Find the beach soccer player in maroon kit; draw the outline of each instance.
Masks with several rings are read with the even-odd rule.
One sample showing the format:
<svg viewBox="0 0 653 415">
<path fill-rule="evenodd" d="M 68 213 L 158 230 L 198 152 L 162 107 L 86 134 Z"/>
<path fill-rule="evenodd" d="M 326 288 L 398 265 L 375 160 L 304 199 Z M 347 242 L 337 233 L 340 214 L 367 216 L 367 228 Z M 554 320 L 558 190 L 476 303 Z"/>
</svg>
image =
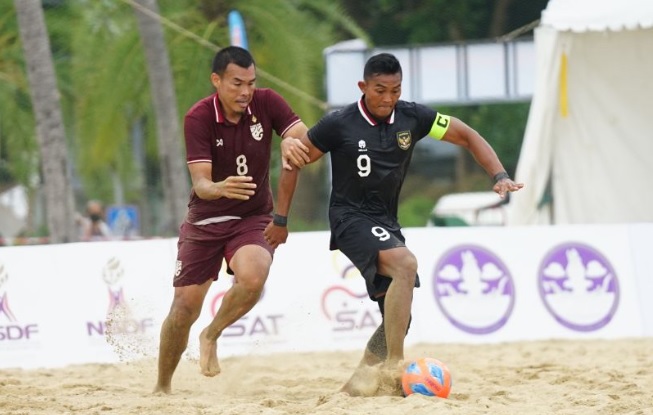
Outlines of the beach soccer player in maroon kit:
<svg viewBox="0 0 653 415">
<path fill-rule="evenodd" d="M 180 227 L 177 261 L 173 280 L 174 296 L 170 310 L 161 328 L 156 392 L 170 393 L 173 374 L 187 345 L 191 326 L 199 317 L 204 299 L 211 284 L 217 278 L 224 258 L 229 273 L 234 275 L 234 283 L 224 296 L 220 307 L 212 321 L 200 334 L 200 372 L 207 376 L 216 376 L 220 371 L 217 350 L 217 340 L 225 329 L 247 313 L 258 301 L 269 273 L 274 250 L 264 238 L 263 231 L 272 219 L 273 201 L 269 181 L 269 172 L 273 131 L 286 141 L 305 135 L 307 128 L 280 95 L 271 89 L 255 88 L 256 70 L 254 61 L 248 50 L 231 46 L 218 51 L 213 61 L 211 81 L 217 92 L 197 102 L 186 114 L 184 123 L 187 163 L 192 181 L 192 189 L 187 216 Z"/>
</svg>

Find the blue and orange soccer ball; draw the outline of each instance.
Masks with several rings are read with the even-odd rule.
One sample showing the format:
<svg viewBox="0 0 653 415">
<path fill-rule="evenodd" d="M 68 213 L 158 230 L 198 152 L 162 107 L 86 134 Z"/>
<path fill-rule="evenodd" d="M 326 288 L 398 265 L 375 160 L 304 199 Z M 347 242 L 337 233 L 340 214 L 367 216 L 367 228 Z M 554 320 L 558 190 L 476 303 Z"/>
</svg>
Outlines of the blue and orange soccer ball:
<svg viewBox="0 0 653 415">
<path fill-rule="evenodd" d="M 402 386 L 404 397 L 415 393 L 430 396 L 436 396 L 442 398 L 447 398 L 450 392 L 452 384 L 452 380 L 450 372 L 444 363 L 436 359 L 427 357 L 417 359 L 409 362 L 402 375 Z"/>
</svg>

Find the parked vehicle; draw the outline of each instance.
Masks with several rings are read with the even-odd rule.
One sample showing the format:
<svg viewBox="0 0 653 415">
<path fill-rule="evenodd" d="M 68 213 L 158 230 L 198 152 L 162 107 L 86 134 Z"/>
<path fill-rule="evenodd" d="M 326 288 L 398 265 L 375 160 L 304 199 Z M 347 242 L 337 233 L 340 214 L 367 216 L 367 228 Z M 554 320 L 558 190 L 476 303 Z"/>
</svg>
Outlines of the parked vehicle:
<svg viewBox="0 0 653 415">
<path fill-rule="evenodd" d="M 506 208 L 509 198 L 501 199 L 495 192 L 490 191 L 486 192 L 472 192 L 448 194 L 439 198 L 430 215 L 427 226 L 503 226 L 506 222 Z"/>
</svg>

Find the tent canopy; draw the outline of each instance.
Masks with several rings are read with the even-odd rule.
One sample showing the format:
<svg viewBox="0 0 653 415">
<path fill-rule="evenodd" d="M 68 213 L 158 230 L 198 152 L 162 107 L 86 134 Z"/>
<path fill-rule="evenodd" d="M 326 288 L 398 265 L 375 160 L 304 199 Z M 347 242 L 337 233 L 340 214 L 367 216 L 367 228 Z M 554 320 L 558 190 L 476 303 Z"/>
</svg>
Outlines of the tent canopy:
<svg viewBox="0 0 653 415">
<path fill-rule="evenodd" d="M 640 28 L 644 29 L 653 27 L 653 1 L 646 0 L 550 0 L 541 17 L 541 25 L 551 27 L 559 31 L 569 31 L 578 32 L 611 30 L 611 31 L 634 30 Z"/>
<path fill-rule="evenodd" d="M 551 0 L 542 14 L 541 24 L 535 31 L 536 65 L 536 83 L 515 180 L 525 183 L 525 187 L 512 198 L 508 213 L 508 225 L 546 224 L 653 222 L 653 193 L 648 179 L 653 176 L 653 116 L 650 109 L 653 90 L 653 0 Z"/>
</svg>

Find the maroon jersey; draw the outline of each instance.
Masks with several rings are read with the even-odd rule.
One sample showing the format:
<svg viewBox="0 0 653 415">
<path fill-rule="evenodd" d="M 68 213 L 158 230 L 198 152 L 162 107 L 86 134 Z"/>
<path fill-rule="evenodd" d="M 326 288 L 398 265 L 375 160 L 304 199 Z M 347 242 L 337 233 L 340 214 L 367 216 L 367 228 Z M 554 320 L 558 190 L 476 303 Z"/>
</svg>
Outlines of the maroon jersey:
<svg viewBox="0 0 653 415">
<path fill-rule="evenodd" d="M 200 162 L 212 162 L 212 181 L 219 182 L 230 176 L 251 176 L 256 186 L 255 195 L 246 201 L 224 198 L 213 200 L 200 199 L 192 190 L 186 222 L 202 224 L 254 215 L 269 214 L 273 208 L 272 195 L 269 182 L 269 170 L 273 129 L 280 137 L 300 120 L 281 96 L 271 89 L 256 89 L 253 98 L 246 111 L 237 124 L 230 123 L 224 116 L 217 94 L 205 98 L 199 101 L 187 112 L 184 122 L 184 130 L 188 164 Z"/>
</svg>

